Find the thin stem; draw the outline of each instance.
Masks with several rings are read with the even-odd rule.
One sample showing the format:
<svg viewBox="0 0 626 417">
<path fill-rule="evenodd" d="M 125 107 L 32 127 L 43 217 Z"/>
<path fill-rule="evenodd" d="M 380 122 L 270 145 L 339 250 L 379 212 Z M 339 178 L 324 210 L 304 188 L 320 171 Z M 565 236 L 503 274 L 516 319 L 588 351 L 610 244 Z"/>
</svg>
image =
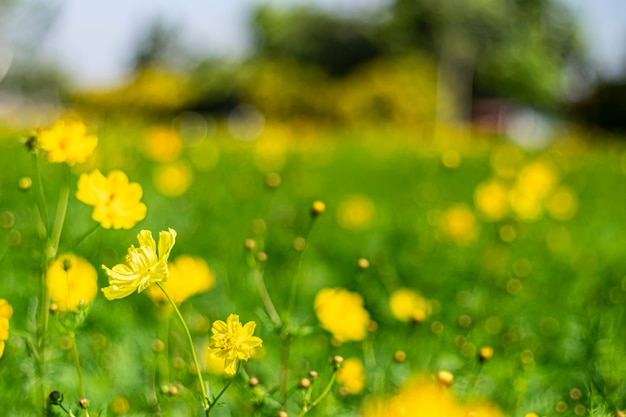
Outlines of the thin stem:
<svg viewBox="0 0 626 417">
<path fill-rule="evenodd" d="M 209 403 L 209 407 L 206 414 L 208 417 L 210 413 L 210 411 L 229 387 L 237 375 L 241 366 L 241 365 L 240 361 L 237 365 L 237 368 L 235 374 L 230 378 L 222 389 L 214 399 Z"/>
<path fill-rule="evenodd" d="M 72 343 L 73 360 L 77 375 L 79 392 L 79 396 L 82 400 L 82 398 L 86 398 L 85 393 L 83 379 L 81 369 L 79 356 L 79 352 L 77 347 L 75 334 L 73 330 L 69 334 L 70 339 Z"/>
<path fill-rule="evenodd" d="M 202 376 L 202 372 L 198 361 L 190 331 L 185 321 L 176 304 L 165 289 L 160 282 L 156 282 L 156 284 L 161 290 L 169 301 L 177 315 L 185 331 L 190 347 L 193 359 L 202 393 L 202 401 L 206 416 L 209 416 L 210 405 L 209 404 L 205 386 Z"/>
<path fill-rule="evenodd" d="M 298 416 L 301 417 L 305 415 L 315 407 L 327 396 L 331 389 L 335 381 L 336 377 L 336 371 L 334 371 L 328 383 L 323 391 L 319 396 L 319 397 L 309 404 L 305 404 L 302 410 Z"/>
<path fill-rule="evenodd" d="M 37 192 L 38 206 L 42 223 L 44 230 L 44 234 L 47 235 L 49 224 L 49 217 L 46 200 L 41 174 L 41 170 L 37 153 L 33 153 L 35 174 L 37 185 L 36 184 Z"/>
<path fill-rule="evenodd" d="M 281 337 L 283 341 L 283 350 L 281 360 L 281 373 L 280 390 L 282 399 L 283 407 L 286 407 L 289 363 L 291 342 L 290 327 L 292 315 L 295 307 L 299 283 L 299 278 L 302 264 L 303 254 L 308 246 L 308 242 L 316 217 L 312 217 L 304 236 L 305 242 L 305 246 L 298 253 L 297 265 L 292 279 L 286 314 L 285 313 L 283 325 L 281 329 Z"/>
<path fill-rule="evenodd" d="M 252 270 L 251 272 L 267 313 L 278 330 L 282 327 L 282 322 L 264 282 L 264 272 L 263 268 L 258 267 L 255 259 L 252 253 L 248 253 L 248 265 Z"/>
</svg>

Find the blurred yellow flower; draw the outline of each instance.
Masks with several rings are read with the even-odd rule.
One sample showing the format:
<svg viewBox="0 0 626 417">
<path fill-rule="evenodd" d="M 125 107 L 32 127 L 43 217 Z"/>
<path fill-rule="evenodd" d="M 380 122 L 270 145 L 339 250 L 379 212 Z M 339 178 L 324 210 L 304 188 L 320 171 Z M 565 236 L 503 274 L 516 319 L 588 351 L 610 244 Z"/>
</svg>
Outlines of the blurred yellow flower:
<svg viewBox="0 0 626 417">
<path fill-rule="evenodd" d="M 337 214 L 337 220 L 340 226 L 346 229 L 355 230 L 361 230 L 369 227 L 375 214 L 375 207 L 372 201 L 367 197 L 360 195 L 352 195 L 341 202 L 338 207 Z"/>
<path fill-rule="evenodd" d="M 336 381 L 345 389 L 347 393 L 355 395 L 361 393 L 365 386 L 366 378 L 364 365 L 360 359 L 356 358 L 349 358 L 344 360 L 336 375 Z"/>
<path fill-rule="evenodd" d="M 500 146 L 494 149 L 491 155 L 491 167 L 498 177 L 505 179 L 513 179 L 517 173 L 518 169 L 523 164 L 524 154 L 521 149 L 512 145 L 503 145 L 505 146 Z"/>
<path fill-rule="evenodd" d="M 144 139 L 142 149 L 144 154 L 151 159 L 161 162 L 165 162 L 173 160 L 179 156 L 183 148 L 183 142 L 182 138 L 178 132 L 168 127 L 161 126 L 151 129 Z"/>
<path fill-rule="evenodd" d="M 87 135 L 85 125 L 81 122 L 70 120 L 58 120 L 50 129 L 42 130 L 38 133 L 37 140 L 40 148 L 46 151 L 49 161 L 59 163 L 66 162 L 69 166 L 73 166 L 77 163 L 81 163 L 91 156 L 97 145 L 98 141 L 97 137 L 93 135 Z"/>
<path fill-rule="evenodd" d="M 556 220 L 570 220 L 575 214 L 578 206 L 576 195 L 574 191 L 568 187 L 564 186 L 558 188 L 552 196 L 548 200 L 546 205 L 549 214 Z"/>
<path fill-rule="evenodd" d="M 189 166 L 183 162 L 173 162 L 156 167 L 153 171 L 153 181 L 156 189 L 162 194 L 168 197 L 176 197 L 185 193 L 192 184 L 194 179 L 193 172 Z"/>
<path fill-rule="evenodd" d="M 9 337 L 9 320 L 12 316 L 13 312 L 12 306 L 4 299 L 0 299 L 0 358 L 3 355 L 5 347 L 5 342 Z"/>
<path fill-rule="evenodd" d="M 254 349 L 262 345 L 262 340 L 258 337 L 253 335 L 256 325 L 254 321 L 248 321 L 243 327 L 239 320 L 239 316 L 235 314 L 228 315 L 227 322 L 219 320 L 215 321 L 212 326 L 212 335 L 210 339 L 209 352 L 219 359 L 224 359 L 224 369 L 227 375 L 235 375 L 239 360 L 247 360 L 252 356 Z"/>
<path fill-rule="evenodd" d="M 330 332 L 338 342 L 342 343 L 346 341 L 359 341 L 366 338 L 370 319 L 369 313 L 363 307 L 363 298 L 359 294 L 350 292 L 341 288 L 323 288 L 317 293 L 314 303 L 316 314 L 323 328 Z"/>
<path fill-rule="evenodd" d="M 56 303 L 60 311 L 70 311 L 79 312 L 79 306 L 90 304 L 94 299 L 98 291 L 97 276 L 97 271 L 89 262 L 82 258 L 71 254 L 63 254 L 56 259 L 49 265 L 46 276 L 46 282 L 51 300 Z"/>
<path fill-rule="evenodd" d="M 401 386 L 397 393 L 389 397 L 375 397 L 366 401 L 360 412 L 360 417 L 398 417 L 402 416 L 423 417 L 503 417 L 504 415 L 497 406 L 487 402 L 476 404 L 461 405 L 453 392 L 432 379 L 421 377 L 410 379 Z"/>
<path fill-rule="evenodd" d="M 474 202 L 475 206 L 482 216 L 489 220 L 494 221 L 500 220 L 506 216 L 509 210 L 508 195 L 508 188 L 501 180 L 495 179 L 490 179 L 478 185 L 475 190 L 474 195 Z"/>
<path fill-rule="evenodd" d="M 176 231 L 170 228 L 166 231 L 160 231 L 158 249 L 150 231 L 142 230 L 137 237 L 140 246 L 136 249 L 132 244 L 128 251 L 126 261 L 127 265 L 119 264 L 110 269 L 104 265 L 102 266 L 109 278 L 110 287 L 101 289 L 107 299 L 111 300 L 123 298 L 131 294 L 136 290 L 141 292 L 154 283 L 166 280 L 169 276 L 168 259 L 177 235 Z"/>
<path fill-rule="evenodd" d="M 79 177 L 76 195 L 77 199 L 86 204 L 94 207 L 92 218 L 105 228 L 123 229 L 129 229 L 145 218 L 147 210 L 146 205 L 140 201 L 143 193 L 142 187 L 137 183 L 130 183 L 125 173 L 118 170 L 111 171 L 106 178 L 99 170 L 95 170 L 89 174 L 84 173 Z"/>
<path fill-rule="evenodd" d="M 402 321 L 413 321 L 420 322 L 427 318 L 431 313 L 431 307 L 428 301 L 425 299 L 417 292 L 407 288 L 401 288 L 394 291 L 391 295 L 389 301 L 390 308 L 393 316 Z"/>
<path fill-rule="evenodd" d="M 524 190 L 517 187 L 514 187 L 509 193 L 509 202 L 511 209 L 520 220 L 525 221 L 530 221 L 535 220 L 541 217 L 544 209 L 543 205 L 543 201 L 538 195 Z"/>
<path fill-rule="evenodd" d="M 477 221 L 473 213 L 470 208 L 463 204 L 458 204 L 452 206 L 445 211 L 442 216 L 439 223 L 439 230 L 445 238 L 459 245 L 466 245 L 476 240 L 479 233 L 479 229 Z"/>
<path fill-rule="evenodd" d="M 522 168 L 517 177 L 515 186 L 525 194 L 532 194 L 541 199 L 547 197 L 554 189 L 559 180 L 556 172 L 552 165 L 538 161 L 526 165 Z"/>
<path fill-rule="evenodd" d="M 180 255 L 176 259 L 169 263 L 169 278 L 161 284 L 176 304 L 180 303 L 196 294 L 207 291 L 215 285 L 215 276 L 203 258 L 186 255 Z M 156 302 L 168 303 L 168 300 L 163 292 L 157 286 L 150 286 L 147 291 L 147 295 Z"/>
</svg>

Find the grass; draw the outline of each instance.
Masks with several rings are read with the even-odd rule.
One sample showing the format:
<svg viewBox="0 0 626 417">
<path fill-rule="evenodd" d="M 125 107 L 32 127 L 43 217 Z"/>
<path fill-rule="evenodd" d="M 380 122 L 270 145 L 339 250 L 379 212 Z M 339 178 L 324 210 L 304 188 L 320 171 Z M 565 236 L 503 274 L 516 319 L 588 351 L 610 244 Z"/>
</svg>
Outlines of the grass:
<svg viewBox="0 0 626 417">
<path fill-rule="evenodd" d="M 62 250 L 94 226 L 89 208 L 75 199 L 77 173 L 97 167 L 105 173 L 118 167 L 143 186 L 148 216 L 131 231 L 99 229 L 73 250 L 96 266 L 120 263 L 139 230 L 177 229 L 178 238 L 172 257 L 185 253 L 204 258 L 216 274 L 216 287 L 181 304 L 200 356 L 204 356 L 211 322 L 236 312 L 244 322 L 254 320 L 265 346 L 230 387 L 215 415 L 277 415 L 282 350 L 284 341 L 271 325 L 246 260 L 245 239 L 253 238 L 268 257 L 264 270 L 265 283 L 279 313 L 287 311 L 291 281 L 297 273 L 300 284 L 291 320 L 300 329 L 291 346 L 289 387 L 313 369 L 321 374 L 314 393 L 320 393 L 331 372 L 329 361 L 334 355 L 363 359 L 368 382 L 362 394 L 343 396 L 337 384 L 310 415 L 357 415 L 362 402 L 370 395 L 393 392 L 409 375 L 449 370 L 456 376 L 452 389 L 464 400 L 489 399 L 510 416 L 541 415 L 610 415 L 624 408 L 626 268 L 624 260 L 626 194 L 621 193 L 626 149 L 619 143 L 588 145 L 567 141 L 542 152 L 524 152 L 522 165 L 541 160 L 556 168 L 559 184 L 574 190 L 577 204 L 573 218 L 557 221 L 546 213 L 534 221 L 522 221 L 514 214 L 497 221 L 486 221 L 474 206 L 475 187 L 493 176 L 493 153 L 507 144 L 501 138 L 468 143 L 449 141 L 444 148 L 414 140 L 408 134 L 378 130 L 364 132 L 327 131 L 267 135 L 255 142 L 236 141 L 220 128 L 214 137 L 188 141 L 177 160 L 190 170 L 194 181 L 181 196 L 167 197 L 161 193 L 154 172 L 168 163 L 154 161 L 141 152 L 152 125 L 129 119 L 98 123 L 99 151 L 93 160 L 71 170 L 69 211 L 61 242 Z M 197 378 L 190 369 L 191 357 L 182 328 L 142 293 L 117 301 L 107 301 L 99 294 L 76 338 L 91 415 L 199 415 Z M 47 391 L 60 390 L 73 408 L 79 399 L 70 341 L 52 317 L 46 346 L 45 373 L 38 371 L 27 341 L 35 326 L 39 300 L 43 242 L 36 221 L 36 189 L 19 190 L 18 179 L 33 175 L 33 158 L 19 142 L 20 133 L 4 133 L 1 142 L 0 223 L 0 296 L 12 304 L 11 334 L 1 361 L 2 403 L 8 415 L 41 415 L 37 386 L 42 377 Z M 342 287 L 362 295 L 367 310 L 377 325 L 364 341 L 333 344 L 329 333 L 320 327 L 313 310 L 314 295 L 323 287 Z M 414 289 L 432 302 L 433 313 L 422 323 L 405 323 L 394 318 L 389 309 L 389 295 L 400 286 Z M 448 207 L 460 204 L 470 209 L 477 220 L 476 238 L 464 243 L 447 237 L 440 227 Z M 48 211 L 54 214 L 65 165 L 48 163 L 40 154 Z M 306 234 L 313 200 L 325 201 L 327 209 L 312 228 L 305 253 L 293 249 L 293 240 Z M 441 156 L 452 148 L 459 154 L 461 164 L 446 168 Z M 289 398 L 289 415 L 299 415 L 302 401 L 297 392 Z M 206 374 L 213 396 L 225 385 L 222 377 Z M 479 347 L 493 346 L 494 357 L 483 363 L 477 359 Z M 266 185 L 267 173 L 279 172 L 281 183 L 275 188 Z M 248 377 L 257 376 L 266 395 L 247 386 Z M 363 271 L 356 266 L 359 258 L 368 258 L 371 267 Z M 154 347 L 156 339 L 168 341 L 166 353 Z M 396 351 L 406 352 L 406 361 L 394 361 Z M 99 271 L 99 287 L 108 286 L 105 274 Z M 176 385 L 176 396 L 163 389 Z"/>
</svg>

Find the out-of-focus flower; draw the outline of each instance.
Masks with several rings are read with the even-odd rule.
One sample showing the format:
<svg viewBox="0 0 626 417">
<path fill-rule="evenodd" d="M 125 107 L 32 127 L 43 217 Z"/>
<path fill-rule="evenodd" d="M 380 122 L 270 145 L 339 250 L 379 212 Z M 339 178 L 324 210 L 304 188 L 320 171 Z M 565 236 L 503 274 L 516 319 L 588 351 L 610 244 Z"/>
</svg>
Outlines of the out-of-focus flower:
<svg viewBox="0 0 626 417">
<path fill-rule="evenodd" d="M 131 294 L 136 290 L 141 292 L 154 283 L 166 280 L 169 276 L 168 259 L 177 235 L 176 231 L 170 228 L 166 231 L 160 231 L 158 249 L 150 231 L 142 230 L 137 237 L 140 246 L 136 248 L 132 244 L 126 257 L 126 264 L 119 264 L 110 269 L 104 265 L 102 266 L 109 278 L 110 286 L 102 289 L 106 298 L 110 300 L 123 298 Z"/>
<path fill-rule="evenodd" d="M 94 299 L 98 291 L 97 276 L 96 270 L 89 262 L 82 258 L 72 254 L 63 254 L 56 259 L 49 265 L 46 276 L 46 282 L 51 299 L 57 306 L 59 311 L 71 311 L 78 312 L 80 306 L 90 304 Z"/>
<path fill-rule="evenodd" d="M 491 179 L 479 184 L 476 188 L 474 194 L 474 204 L 478 211 L 487 219 L 493 221 L 501 220 L 503 218 L 507 215 L 509 210 L 508 195 L 508 188 L 501 180 L 495 179 Z"/>
<path fill-rule="evenodd" d="M 194 295 L 200 293 L 207 291 L 215 285 L 215 276 L 203 258 L 186 255 L 180 255 L 176 259 L 169 263 L 169 278 L 161 284 L 176 304 L 180 303 Z M 156 302 L 160 302 L 167 303 L 168 301 L 164 293 L 157 286 L 150 286 L 147 291 L 148 296 Z"/>
<path fill-rule="evenodd" d="M 535 220 L 541 217 L 544 209 L 542 200 L 538 195 L 527 192 L 522 189 L 515 187 L 509 193 L 509 203 L 512 210 L 519 219 L 525 221 L 530 221 Z"/>
<path fill-rule="evenodd" d="M 364 365 L 360 359 L 356 358 L 348 358 L 343 362 L 336 375 L 336 380 L 345 390 L 349 394 L 355 395 L 361 393 L 365 386 L 366 378 Z"/>
<path fill-rule="evenodd" d="M 477 221 L 472 211 L 465 204 L 458 204 L 450 207 L 443 213 L 439 223 L 439 229 L 443 237 L 459 245 L 467 245 L 476 240 L 478 236 L 479 230 Z"/>
<path fill-rule="evenodd" d="M 156 127 L 149 131 L 143 142 L 142 152 L 149 158 L 161 162 L 166 162 L 174 160 L 179 156 L 183 148 L 183 142 L 182 138 L 178 132 L 168 127 Z"/>
<path fill-rule="evenodd" d="M 526 165 L 522 168 L 517 177 L 515 186 L 525 194 L 532 194 L 541 199 L 545 198 L 552 193 L 558 181 L 557 173 L 551 165 L 538 161 Z"/>
<path fill-rule="evenodd" d="M 248 321 L 243 327 L 239 320 L 239 316 L 235 314 L 228 315 L 226 322 L 219 320 L 215 321 L 212 326 L 212 335 L 210 339 L 209 350 L 216 358 L 224 359 L 224 369 L 227 375 L 235 375 L 239 360 L 247 361 L 252 356 L 254 349 L 262 345 L 262 340 L 258 337 L 253 335 L 256 325 L 254 321 Z"/>
<path fill-rule="evenodd" d="M 567 186 L 560 186 L 548 200 L 546 205 L 548 213 L 556 220 L 569 220 L 575 215 L 578 203 L 575 192 Z"/>
<path fill-rule="evenodd" d="M 89 174 L 81 174 L 78 181 L 77 199 L 86 204 L 93 206 L 92 218 L 106 228 L 123 229 L 129 229 L 145 218 L 147 210 L 146 205 L 140 201 L 143 193 L 142 187 L 137 183 L 130 183 L 125 173 L 118 170 L 111 171 L 106 178 L 99 170 L 95 170 Z"/>
<path fill-rule="evenodd" d="M 498 407 L 488 402 L 473 404 L 460 404 L 453 392 L 430 378 L 419 377 L 410 379 L 401 386 L 397 393 L 389 397 L 375 397 L 366 401 L 360 413 L 360 417 L 395 417 L 406 416 L 429 417 L 503 417 L 504 415 Z"/>
<path fill-rule="evenodd" d="M 367 229 L 370 225 L 375 215 L 375 207 L 372 201 L 367 197 L 360 195 L 354 195 L 347 198 L 340 203 L 337 210 L 337 220 L 340 226 L 346 229 L 357 230 Z"/>
<path fill-rule="evenodd" d="M 0 299 L 0 358 L 3 355 L 5 347 L 5 342 L 9 337 L 9 320 L 12 316 L 13 312 L 12 306 L 4 299 Z"/>
<path fill-rule="evenodd" d="M 347 341 L 359 341 L 364 339 L 367 335 L 370 318 L 369 314 L 363 307 L 363 298 L 359 294 L 350 292 L 341 288 L 323 288 L 317 293 L 314 303 L 316 314 L 323 328 L 332 333 L 335 339 L 341 343 Z"/>
<path fill-rule="evenodd" d="M 156 189 L 162 194 L 168 197 L 176 197 L 185 193 L 192 184 L 194 179 L 193 172 L 189 166 L 183 162 L 173 162 L 156 167 L 153 171 L 153 181 Z"/>
<path fill-rule="evenodd" d="M 392 313 L 398 320 L 405 321 L 413 321 L 420 322 L 427 318 L 431 313 L 432 311 L 430 303 L 417 292 L 407 288 L 400 288 L 392 293 L 389 300 L 389 305 Z"/>
<path fill-rule="evenodd" d="M 69 120 L 59 120 L 49 129 L 41 130 L 37 136 L 37 140 L 39 147 L 47 152 L 48 160 L 52 162 L 60 163 L 64 162 L 71 166 L 85 161 L 93 152 L 97 145 L 98 141 L 96 136 L 87 134 L 85 125 L 81 122 L 67 119 Z"/>
</svg>

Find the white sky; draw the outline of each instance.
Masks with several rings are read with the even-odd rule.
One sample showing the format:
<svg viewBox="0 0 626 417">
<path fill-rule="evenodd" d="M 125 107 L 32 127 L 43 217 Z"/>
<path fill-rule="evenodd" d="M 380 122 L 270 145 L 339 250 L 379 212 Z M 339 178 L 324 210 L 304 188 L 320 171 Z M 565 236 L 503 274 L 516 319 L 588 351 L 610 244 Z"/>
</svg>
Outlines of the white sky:
<svg viewBox="0 0 626 417">
<path fill-rule="evenodd" d="M 42 53 L 60 63 L 78 85 L 91 86 L 118 82 L 124 75 L 129 63 L 133 49 L 147 24 L 159 17 L 182 29 L 182 39 L 188 44 L 207 54 L 226 54 L 241 55 L 249 45 L 248 18 L 253 6 L 262 0 L 66 0 L 62 3 L 62 9 L 41 47 Z M 614 75 L 626 67 L 626 0 L 560 0 L 572 7 L 580 18 L 592 58 L 602 69 L 605 75 Z M 364 8 L 385 4 L 386 0 L 271 0 L 265 2 L 277 6 L 297 3 L 318 5 L 357 13 Z"/>
</svg>

